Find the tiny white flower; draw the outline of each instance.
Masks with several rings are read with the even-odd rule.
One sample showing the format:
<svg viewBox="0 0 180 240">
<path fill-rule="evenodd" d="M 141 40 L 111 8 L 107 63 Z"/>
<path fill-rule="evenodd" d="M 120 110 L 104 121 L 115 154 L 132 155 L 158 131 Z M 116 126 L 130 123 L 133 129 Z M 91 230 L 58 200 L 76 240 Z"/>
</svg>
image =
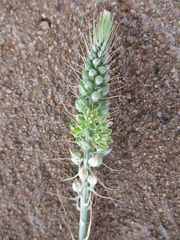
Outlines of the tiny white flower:
<svg viewBox="0 0 180 240">
<path fill-rule="evenodd" d="M 79 177 L 83 183 L 85 180 L 86 180 L 88 176 L 88 172 L 86 168 L 85 167 L 81 167 L 83 168 L 79 169 Z"/>
<path fill-rule="evenodd" d="M 96 175 L 89 175 L 88 180 L 89 183 L 91 188 L 92 188 L 96 185 L 97 181 L 96 177 L 94 176 Z"/>
<path fill-rule="evenodd" d="M 78 193 L 79 193 L 81 189 L 81 185 L 79 181 L 77 179 L 73 182 L 72 186 L 73 190 Z"/>
<path fill-rule="evenodd" d="M 88 162 L 91 167 L 97 167 L 101 165 L 102 161 L 102 156 L 100 156 L 96 154 L 97 155 L 92 156 L 89 160 Z"/>
</svg>

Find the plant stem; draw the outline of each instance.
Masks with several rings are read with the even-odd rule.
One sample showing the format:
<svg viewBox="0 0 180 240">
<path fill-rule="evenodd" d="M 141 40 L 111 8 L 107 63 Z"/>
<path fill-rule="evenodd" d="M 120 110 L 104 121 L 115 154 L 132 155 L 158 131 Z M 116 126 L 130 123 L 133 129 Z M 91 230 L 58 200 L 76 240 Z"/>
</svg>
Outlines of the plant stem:
<svg viewBox="0 0 180 240">
<path fill-rule="evenodd" d="M 80 214 L 79 231 L 79 240 L 81 240 L 85 239 L 86 235 L 87 219 L 88 200 L 88 183 L 87 178 L 83 184 L 84 186 L 81 193 Z M 88 171 L 88 161 L 90 157 L 90 149 L 86 151 L 85 150 L 84 166 Z M 86 135 L 86 140 L 88 144 L 89 142 L 89 130 L 87 130 Z"/>
</svg>

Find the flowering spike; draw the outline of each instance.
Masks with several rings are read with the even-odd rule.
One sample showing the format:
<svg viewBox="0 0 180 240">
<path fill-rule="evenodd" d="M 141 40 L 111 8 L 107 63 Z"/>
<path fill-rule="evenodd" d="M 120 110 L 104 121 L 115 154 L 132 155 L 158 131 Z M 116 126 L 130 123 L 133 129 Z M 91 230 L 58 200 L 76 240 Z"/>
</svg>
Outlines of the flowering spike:
<svg viewBox="0 0 180 240">
<path fill-rule="evenodd" d="M 110 68 L 107 64 L 109 61 L 109 52 L 115 33 L 115 28 L 112 27 L 113 19 L 110 12 L 104 11 L 100 16 L 96 26 L 93 18 L 93 39 L 90 35 L 90 51 L 88 51 L 88 56 L 85 60 L 84 69 L 82 72 L 82 79 L 79 84 L 79 97 L 75 103 L 75 107 L 79 112 L 76 116 L 76 123 L 71 123 L 71 134 L 76 138 L 76 142 L 84 153 L 84 157 L 81 157 L 81 153 L 77 150 L 71 150 L 71 158 L 74 163 L 79 166 L 79 176 L 80 182 L 76 180 L 73 184 L 73 190 L 79 194 L 81 203 L 80 207 L 79 236 L 79 240 L 87 239 L 86 233 L 88 202 L 88 189 L 92 190 L 97 183 L 97 179 L 92 171 L 92 168 L 100 166 L 102 162 L 102 157 L 110 152 L 109 144 L 113 142 L 110 136 L 111 132 L 109 129 L 111 123 L 108 116 L 109 114 L 109 107 L 110 101 L 104 97 L 108 94 L 110 85 L 107 83 L 111 77 L 108 73 Z"/>
</svg>

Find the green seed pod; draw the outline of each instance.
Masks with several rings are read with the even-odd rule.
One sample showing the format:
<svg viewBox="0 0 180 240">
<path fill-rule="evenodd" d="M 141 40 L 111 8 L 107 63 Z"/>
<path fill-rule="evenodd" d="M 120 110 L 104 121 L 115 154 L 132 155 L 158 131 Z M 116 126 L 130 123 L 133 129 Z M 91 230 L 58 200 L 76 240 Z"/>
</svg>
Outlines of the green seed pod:
<svg viewBox="0 0 180 240">
<path fill-rule="evenodd" d="M 95 81 L 96 86 L 100 85 L 103 81 L 104 80 L 102 76 L 96 76 Z"/>
<path fill-rule="evenodd" d="M 97 71 L 94 69 L 90 69 L 89 72 L 89 77 L 92 78 L 93 78 L 97 75 Z"/>
<path fill-rule="evenodd" d="M 96 92 L 93 92 L 91 95 L 91 99 L 93 103 L 97 102 L 100 98 L 101 97 L 100 93 Z"/>
<path fill-rule="evenodd" d="M 102 157 L 97 154 L 95 155 L 94 155 L 90 158 L 88 162 L 91 167 L 97 167 L 101 165 L 102 163 Z"/>
</svg>

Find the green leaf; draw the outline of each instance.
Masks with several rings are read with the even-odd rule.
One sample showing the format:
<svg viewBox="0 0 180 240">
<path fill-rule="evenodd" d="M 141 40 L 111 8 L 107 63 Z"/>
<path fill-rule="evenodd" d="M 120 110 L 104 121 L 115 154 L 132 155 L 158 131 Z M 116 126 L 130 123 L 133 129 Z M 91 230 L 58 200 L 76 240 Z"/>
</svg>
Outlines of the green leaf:
<svg viewBox="0 0 180 240">
<path fill-rule="evenodd" d="M 110 124 L 108 120 L 104 121 L 102 121 L 101 124 L 101 128 L 108 128 Z"/>
<path fill-rule="evenodd" d="M 75 127 L 75 124 L 74 123 L 70 123 L 70 129 L 73 131 Z"/>
<path fill-rule="evenodd" d="M 102 132 L 98 134 L 102 137 L 106 135 L 109 136 L 111 134 L 111 130 L 109 129 L 102 129 Z"/>
<path fill-rule="evenodd" d="M 93 137 L 92 142 L 95 148 L 99 148 L 98 147 L 96 143 L 96 141 Z"/>
<path fill-rule="evenodd" d="M 74 137 L 76 133 L 74 130 L 71 130 L 70 132 Z"/>
<path fill-rule="evenodd" d="M 98 145 L 103 148 L 109 148 L 109 147 L 106 142 L 102 141 L 103 142 L 98 142 Z"/>
<path fill-rule="evenodd" d="M 90 130 L 94 130 L 96 127 L 96 125 L 93 121 L 90 125 L 89 123 L 89 128 Z"/>
<path fill-rule="evenodd" d="M 75 138 L 76 136 L 76 138 L 81 136 L 85 134 L 83 134 L 84 132 L 84 131 L 80 129 L 79 129 L 74 136 Z"/>
<path fill-rule="evenodd" d="M 113 143 L 113 141 L 110 137 L 107 142 L 107 144 L 109 144 Z"/>
<path fill-rule="evenodd" d="M 85 122 L 85 118 L 83 114 L 77 114 L 76 116 L 76 120 L 79 122 L 83 122 L 84 123 Z"/>
<path fill-rule="evenodd" d="M 96 141 L 100 139 L 100 136 L 97 134 L 95 134 L 94 138 Z"/>
<path fill-rule="evenodd" d="M 99 133 L 101 130 L 99 125 L 97 128 L 96 126 L 95 133 L 95 134 L 99 134 Z"/>
<path fill-rule="evenodd" d="M 88 127 L 88 124 L 84 123 L 78 123 L 77 125 L 82 131 L 83 129 L 83 133 Z M 84 134 L 85 136 L 85 133 Z"/>
</svg>

